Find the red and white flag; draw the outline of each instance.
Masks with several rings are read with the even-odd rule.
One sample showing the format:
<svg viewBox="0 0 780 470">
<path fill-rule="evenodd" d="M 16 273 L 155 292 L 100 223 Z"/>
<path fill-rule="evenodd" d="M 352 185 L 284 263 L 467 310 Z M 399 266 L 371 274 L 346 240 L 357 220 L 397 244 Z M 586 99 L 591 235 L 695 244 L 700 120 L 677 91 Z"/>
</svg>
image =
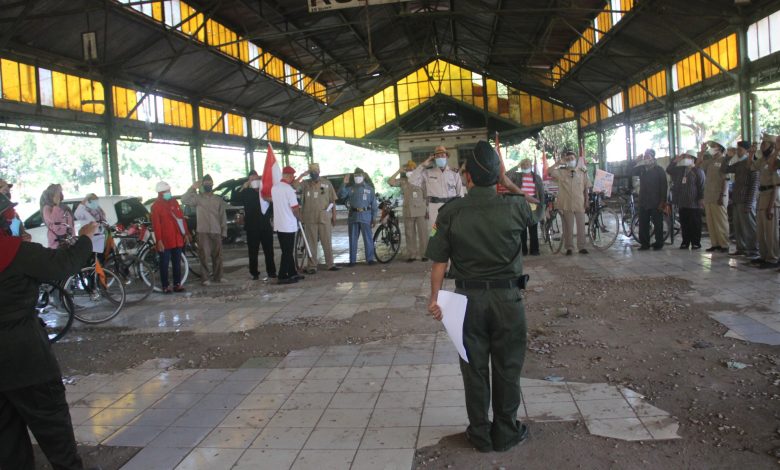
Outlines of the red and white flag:
<svg viewBox="0 0 780 470">
<path fill-rule="evenodd" d="M 542 154 L 542 162 L 543 168 L 542 172 L 543 176 L 543 180 L 547 181 L 551 179 L 549 175 L 549 169 L 547 157 L 546 153 L 543 149 Z"/>
<path fill-rule="evenodd" d="M 273 186 L 281 181 L 282 177 L 282 172 L 274 153 L 270 143 L 268 143 L 267 152 L 262 175 L 262 184 L 260 196 L 261 208 L 262 213 L 265 214 L 270 204 L 265 200 L 271 198 L 271 191 Z"/>
</svg>

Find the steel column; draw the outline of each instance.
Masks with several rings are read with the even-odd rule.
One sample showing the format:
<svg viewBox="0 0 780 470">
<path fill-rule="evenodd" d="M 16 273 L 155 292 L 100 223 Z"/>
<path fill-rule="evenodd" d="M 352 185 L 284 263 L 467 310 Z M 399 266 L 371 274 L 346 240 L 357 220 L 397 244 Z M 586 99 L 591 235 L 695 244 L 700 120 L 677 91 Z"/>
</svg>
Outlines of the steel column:
<svg viewBox="0 0 780 470">
<path fill-rule="evenodd" d="M 754 129 L 758 123 L 752 123 L 751 104 L 751 84 L 749 71 L 750 67 L 750 62 L 748 57 L 747 38 L 747 28 L 741 24 L 737 30 L 737 38 L 739 54 L 738 85 L 740 103 L 741 135 L 743 140 L 756 140 Z"/>
<path fill-rule="evenodd" d="M 670 65 L 666 70 L 667 80 L 667 100 L 666 104 L 667 124 L 667 134 L 668 146 L 670 157 L 676 157 L 678 150 L 678 123 L 679 117 L 676 111 L 673 86 L 672 81 L 672 69 Z"/>
<path fill-rule="evenodd" d="M 196 101 L 192 103 L 193 113 L 193 135 L 190 141 L 190 152 L 192 171 L 192 178 L 193 182 L 202 180 L 204 174 L 203 167 L 202 145 L 203 141 L 200 128 L 199 105 Z"/>
<path fill-rule="evenodd" d="M 254 153 L 255 145 L 250 117 L 245 117 L 246 121 L 246 127 L 247 131 L 246 140 L 245 153 L 247 175 L 250 171 L 255 169 Z"/>
<path fill-rule="evenodd" d="M 117 145 L 117 133 L 115 129 L 113 98 L 113 89 L 110 81 L 104 80 L 102 84 L 104 92 L 104 115 L 103 113 L 105 128 L 101 143 L 104 166 L 104 177 L 106 194 L 117 195 L 121 194 L 121 190 L 119 178 L 118 148 Z"/>
</svg>

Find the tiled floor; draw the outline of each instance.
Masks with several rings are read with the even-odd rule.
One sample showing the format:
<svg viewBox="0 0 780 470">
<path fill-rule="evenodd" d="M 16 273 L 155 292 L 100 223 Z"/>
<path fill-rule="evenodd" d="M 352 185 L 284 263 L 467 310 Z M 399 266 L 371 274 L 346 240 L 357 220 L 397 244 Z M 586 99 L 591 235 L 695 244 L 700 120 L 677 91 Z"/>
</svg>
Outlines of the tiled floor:
<svg viewBox="0 0 780 470">
<path fill-rule="evenodd" d="M 408 336 L 399 343 L 373 343 L 360 346 L 341 346 L 293 351 L 286 357 L 257 368 L 257 361 L 249 361 L 240 369 L 167 370 L 158 368 L 171 364 L 155 360 L 121 374 L 80 377 L 66 387 L 77 438 L 81 443 L 144 447 L 124 468 L 189 469 L 270 468 L 362 469 L 411 468 L 414 449 L 434 444 L 444 436 L 462 432 L 467 424 L 462 381 L 455 351 L 445 334 Z M 521 382 L 524 400 L 518 413 L 519 419 L 537 422 L 582 420 L 592 434 L 624 440 L 677 439 L 677 420 L 651 405 L 635 392 L 606 384 L 558 383 L 523 378 Z M 425 364 L 410 363 L 409 357 L 427 357 Z"/>
</svg>

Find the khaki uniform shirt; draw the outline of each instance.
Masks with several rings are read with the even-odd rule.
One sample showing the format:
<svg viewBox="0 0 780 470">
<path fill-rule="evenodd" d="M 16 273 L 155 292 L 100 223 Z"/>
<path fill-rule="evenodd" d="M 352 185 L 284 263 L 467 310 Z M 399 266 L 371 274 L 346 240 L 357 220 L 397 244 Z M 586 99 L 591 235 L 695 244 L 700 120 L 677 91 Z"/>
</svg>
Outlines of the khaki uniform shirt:
<svg viewBox="0 0 780 470">
<path fill-rule="evenodd" d="M 191 188 L 181 197 L 182 203 L 196 208 L 197 224 L 197 233 L 219 234 L 223 237 L 227 237 L 227 217 L 226 212 L 227 204 L 223 198 L 213 193 L 206 193 L 198 194 L 194 188 Z"/>
<path fill-rule="evenodd" d="M 420 166 L 411 172 L 407 173 L 408 181 L 413 185 L 420 186 L 425 190 L 427 197 L 446 198 L 463 197 L 462 179 L 458 172 L 448 167 L 442 171 L 438 168 L 425 168 Z"/>
<path fill-rule="evenodd" d="M 720 167 L 726 163 L 724 155 L 719 157 L 707 159 L 700 165 L 700 169 L 705 172 L 704 201 L 705 204 L 717 204 L 723 194 L 723 205 L 725 208 L 728 204 L 728 189 L 724 190 L 724 185 L 728 179 L 726 174 L 720 172 Z"/>
<path fill-rule="evenodd" d="M 404 200 L 402 213 L 404 218 L 410 218 L 426 216 L 426 199 L 425 192 L 422 187 L 409 183 L 408 178 L 393 178 L 388 181 L 389 186 L 401 188 Z"/>
<path fill-rule="evenodd" d="M 557 182 L 559 189 L 559 193 L 555 203 L 558 209 L 562 211 L 585 212 L 585 198 L 584 194 L 586 189 L 592 186 L 585 168 L 579 168 L 572 169 L 568 168 L 562 169 L 556 168 L 549 171 L 549 173 Z"/>
<path fill-rule="evenodd" d="M 760 186 L 780 185 L 780 179 L 776 171 L 771 173 L 769 166 L 769 159 L 759 158 L 752 162 L 752 169 L 759 172 L 759 185 L 758 210 L 765 210 L 770 207 L 780 205 L 779 191 L 777 187 L 769 190 L 760 191 Z"/>
<path fill-rule="evenodd" d="M 302 211 L 301 215 L 303 223 L 316 224 L 330 224 L 332 217 L 332 205 L 335 205 L 337 199 L 335 190 L 330 182 L 326 178 L 321 178 L 316 181 L 310 179 L 306 180 L 301 183 L 301 191 Z"/>
</svg>

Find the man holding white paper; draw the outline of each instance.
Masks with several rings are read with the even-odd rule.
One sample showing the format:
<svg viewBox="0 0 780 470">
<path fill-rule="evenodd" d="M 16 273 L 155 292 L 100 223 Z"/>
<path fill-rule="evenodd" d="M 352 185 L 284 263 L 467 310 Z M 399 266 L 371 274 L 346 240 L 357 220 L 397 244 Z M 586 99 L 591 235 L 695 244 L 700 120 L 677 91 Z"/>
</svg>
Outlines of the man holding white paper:
<svg viewBox="0 0 780 470">
<path fill-rule="evenodd" d="M 466 161 L 464 173 L 469 186 L 466 197 L 453 200 L 441 208 L 431 233 L 426 254 L 433 262 L 431 278 L 431 297 L 428 309 L 436 321 L 453 312 L 451 295 L 443 295 L 439 305 L 439 296 L 448 262 L 452 263 L 449 272 L 456 280 L 456 293 L 467 297 L 462 335 L 467 360 L 461 359 L 460 364 L 463 377 L 469 423 L 466 433 L 467 438 L 480 452 L 505 451 L 528 438 L 528 427 L 517 420 L 517 413 L 520 403 L 520 376 L 526 349 L 526 323 L 521 294 L 525 281 L 522 271 L 522 234 L 528 225 L 535 223 L 530 206 L 523 196 L 515 194 L 500 195 L 495 191 L 498 181 L 515 191 L 520 191 L 506 176 L 500 158 L 487 142 L 482 141 L 477 144 L 473 156 Z M 490 421 L 488 410 L 491 404 L 491 365 L 493 386 L 492 397 L 494 420 Z"/>
</svg>

